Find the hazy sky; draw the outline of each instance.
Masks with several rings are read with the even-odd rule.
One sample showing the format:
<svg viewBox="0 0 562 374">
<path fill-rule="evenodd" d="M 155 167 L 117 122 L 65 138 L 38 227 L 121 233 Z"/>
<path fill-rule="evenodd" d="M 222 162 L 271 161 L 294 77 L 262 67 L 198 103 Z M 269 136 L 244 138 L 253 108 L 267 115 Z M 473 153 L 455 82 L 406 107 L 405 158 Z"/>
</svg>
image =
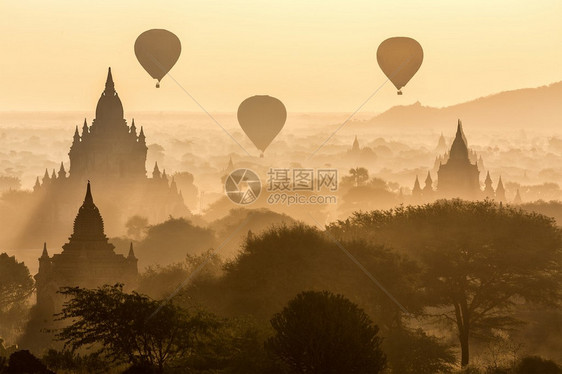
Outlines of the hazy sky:
<svg viewBox="0 0 562 374">
<path fill-rule="evenodd" d="M 352 112 L 386 80 L 375 61 L 378 43 L 391 36 L 409 36 L 419 41 L 424 48 L 425 58 L 421 69 L 404 90 L 404 96 L 398 96 L 389 81 L 362 110 L 368 112 L 379 112 L 391 106 L 419 101 L 426 105 L 443 106 L 510 89 L 539 86 L 562 80 L 562 0 L 508 0 L 436 1 L 422 0 L 312 1 L 294 0 L 272 1 L 187 1 L 183 0 L 155 1 L 12 1 L 0 0 L 0 48 L 2 55 L 0 74 L 0 110 L 83 110 L 90 118 L 103 87 L 108 65 L 112 68 L 117 89 L 127 111 L 150 110 L 200 111 L 179 86 L 168 77 L 164 78 L 160 90 L 138 63 L 133 52 L 134 41 L 141 32 L 153 28 L 165 28 L 175 33 L 182 41 L 182 55 L 170 74 L 210 112 L 234 112 L 245 97 L 257 94 L 267 94 L 279 97 L 292 112 Z"/>
</svg>

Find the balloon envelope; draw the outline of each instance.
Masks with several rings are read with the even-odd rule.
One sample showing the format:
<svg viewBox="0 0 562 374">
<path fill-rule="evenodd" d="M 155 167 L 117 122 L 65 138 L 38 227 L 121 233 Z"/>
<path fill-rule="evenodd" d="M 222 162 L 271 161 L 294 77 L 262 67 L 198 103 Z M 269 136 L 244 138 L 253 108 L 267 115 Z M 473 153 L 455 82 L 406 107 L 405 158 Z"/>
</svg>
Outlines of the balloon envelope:
<svg viewBox="0 0 562 374">
<path fill-rule="evenodd" d="M 134 46 L 135 54 L 139 62 L 146 71 L 155 79 L 159 82 L 169 71 L 176 64 L 181 52 L 181 43 L 178 37 L 169 31 L 162 29 L 151 29 L 140 34 L 136 40 Z"/>
<path fill-rule="evenodd" d="M 413 77 L 420 67 L 423 60 L 423 50 L 420 44 L 414 39 L 406 37 L 393 37 L 382 42 L 378 48 L 377 53 L 377 60 L 380 67 L 384 73 L 395 86 L 399 90 L 407 84 L 409 80 Z"/>
<path fill-rule="evenodd" d="M 258 149 L 264 152 L 269 145 L 281 130 L 285 123 L 287 115 L 286 109 L 283 103 L 276 98 L 265 95 L 251 96 L 245 100 L 240 104 L 237 114 L 238 121 L 242 129 Z"/>
</svg>

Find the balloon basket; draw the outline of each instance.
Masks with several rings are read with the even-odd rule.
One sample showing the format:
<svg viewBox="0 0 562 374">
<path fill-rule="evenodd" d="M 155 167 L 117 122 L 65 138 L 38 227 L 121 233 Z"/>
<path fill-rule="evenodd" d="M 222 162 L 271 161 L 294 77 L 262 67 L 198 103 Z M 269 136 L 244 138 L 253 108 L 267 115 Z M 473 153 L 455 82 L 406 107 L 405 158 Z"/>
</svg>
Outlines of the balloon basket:
<svg viewBox="0 0 562 374">
<path fill-rule="evenodd" d="M 402 91 L 400 90 L 398 90 L 397 93 L 397 95 L 403 95 Z"/>
<path fill-rule="evenodd" d="M 160 84 L 158 81 L 156 84 L 156 88 L 160 88 Z"/>
<path fill-rule="evenodd" d="M 262 151 L 260 154 L 260 158 L 264 158 L 264 154 Z"/>
</svg>

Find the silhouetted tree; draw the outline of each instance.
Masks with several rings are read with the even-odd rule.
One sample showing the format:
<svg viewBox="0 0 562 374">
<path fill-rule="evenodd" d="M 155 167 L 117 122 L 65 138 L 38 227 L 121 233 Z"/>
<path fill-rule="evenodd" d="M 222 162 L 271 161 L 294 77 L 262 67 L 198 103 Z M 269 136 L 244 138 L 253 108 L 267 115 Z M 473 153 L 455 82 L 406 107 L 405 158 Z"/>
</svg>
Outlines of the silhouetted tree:
<svg viewBox="0 0 562 374">
<path fill-rule="evenodd" d="M 23 262 L 18 262 L 14 256 L 8 256 L 5 252 L 0 255 L 0 336 L 12 342 L 15 340 L 19 328 L 24 322 L 22 315 L 27 313 L 28 306 L 26 302 L 33 291 L 34 287 L 34 283 L 28 269 Z"/>
<path fill-rule="evenodd" d="M 148 218 L 136 215 L 128 219 L 125 225 L 127 230 L 127 235 L 137 240 L 140 240 L 142 235 L 143 235 L 148 226 Z"/>
<path fill-rule="evenodd" d="M 18 177 L 12 176 L 0 176 L 0 194 L 1 194 L 6 191 L 13 190 L 19 190 L 21 187 L 21 181 Z"/>
<path fill-rule="evenodd" d="M 352 181 L 354 186 L 357 187 L 363 185 L 368 181 L 369 177 L 368 171 L 366 168 L 360 167 L 356 167 L 358 168 L 353 168 L 349 170 L 349 176 L 343 178 L 348 178 L 347 179 Z"/>
<path fill-rule="evenodd" d="M 141 274 L 137 291 L 157 299 L 168 297 L 179 285 L 191 276 L 190 281 L 190 285 L 195 285 L 202 281 L 209 280 L 213 280 L 219 277 L 222 272 L 223 264 L 221 257 L 209 250 L 199 255 L 187 255 L 186 261 L 166 266 L 150 266 Z M 195 271 L 205 261 L 205 266 L 200 269 L 196 274 Z"/>
<path fill-rule="evenodd" d="M 386 328 L 401 324 L 402 313 L 399 307 L 360 270 L 342 251 L 335 242 L 316 228 L 300 224 L 272 228 L 260 234 L 247 237 L 243 250 L 235 260 L 226 264 L 224 276 L 218 281 L 185 289 L 186 294 L 220 314 L 231 316 L 251 315 L 261 320 L 266 320 L 302 290 L 324 290 L 345 295 L 353 300 L 358 300 L 364 309 Z M 414 263 L 403 258 L 385 248 L 359 241 L 343 243 L 344 247 L 360 261 L 366 269 L 372 273 L 396 299 L 400 300 L 410 313 L 420 312 L 418 299 L 419 293 L 413 286 L 412 278 L 419 272 Z"/>
<path fill-rule="evenodd" d="M 141 266 L 144 264 L 155 264 L 166 265 L 183 260 L 188 253 L 193 254 L 197 254 L 212 247 L 215 243 L 214 231 L 194 225 L 189 221 L 183 218 L 175 218 L 171 217 L 163 223 L 149 226 L 146 233 L 146 237 L 135 247 L 135 253 L 139 259 Z"/>
<path fill-rule="evenodd" d="M 123 292 L 122 285 L 106 286 L 91 290 L 75 287 L 64 288 L 61 293 L 70 299 L 64 304 L 62 312 L 58 315 L 61 320 L 67 320 L 71 323 L 59 331 L 57 338 L 65 342 L 65 347 L 76 349 L 84 346 L 98 348 L 97 353 L 106 355 L 115 362 L 123 361 L 136 365 L 154 367 L 161 371 L 167 362 L 188 356 L 196 345 L 199 337 L 206 334 L 208 329 L 216 323 L 212 318 L 202 313 L 192 314 L 169 303 L 164 304 L 134 292 L 130 294 Z"/>
<path fill-rule="evenodd" d="M 388 211 L 376 211 L 368 213 L 356 213 L 353 218 L 330 226 L 331 233 L 341 238 L 366 238 L 376 243 L 384 243 L 415 256 L 421 263 L 423 270 L 421 281 L 428 305 L 445 309 L 438 315 L 449 320 L 457 327 L 462 352 L 461 363 L 465 367 L 469 361 L 469 340 L 472 335 L 487 336 L 491 328 L 511 328 L 516 321 L 512 314 L 512 307 L 524 301 L 554 306 L 562 301 L 562 266 L 561 262 L 562 236 L 553 220 L 541 215 L 496 205 L 492 202 L 469 202 L 451 200 L 415 207 L 403 207 Z"/>
<path fill-rule="evenodd" d="M 13 304 L 21 302 L 27 299 L 33 290 L 33 281 L 28 269 L 23 262 L 18 262 L 14 256 L 8 256 L 5 252 L 0 255 L 0 312 L 4 311 L 11 307 Z"/>
<path fill-rule="evenodd" d="M 254 233 L 259 233 L 264 231 L 273 226 L 278 226 L 284 224 L 290 225 L 296 222 L 296 220 L 285 214 L 278 213 L 265 208 L 252 209 L 242 208 L 239 208 L 230 210 L 228 215 L 211 223 L 208 227 L 215 231 L 218 239 L 222 241 L 229 237 L 234 231 L 239 233 L 221 246 L 221 254 L 224 258 L 228 256 L 233 257 L 238 254 L 244 243 L 248 231 L 250 230 Z M 242 225 L 244 225 L 242 230 L 236 231 Z"/>
<path fill-rule="evenodd" d="M 370 319 L 358 306 L 342 296 L 326 292 L 315 292 L 309 291 L 297 295 L 283 310 L 272 318 L 271 322 L 276 334 L 266 342 L 266 346 L 271 352 L 278 356 L 296 373 L 338 374 L 343 373 L 379 373 L 386 367 L 386 358 L 380 347 L 382 339 L 378 335 L 379 328 Z"/>
<path fill-rule="evenodd" d="M 10 355 L 8 362 L 8 366 L 5 370 L 5 374 L 56 374 L 51 371 L 36 357 L 27 350 L 21 350 L 15 352 Z"/>
<path fill-rule="evenodd" d="M 255 320 L 248 318 L 235 318 L 222 321 L 220 328 L 215 329 L 202 341 L 196 353 L 179 363 L 179 366 L 186 366 L 202 372 L 218 372 L 226 374 L 286 374 L 286 366 L 274 356 L 270 355 L 264 348 L 264 342 L 270 334 L 270 330 L 258 325 Z"/>
<path fill-rule="evenodd" d="M 435 337 L 427 335 L 422 329 L 412 330 L 404 328 L 398 328 L 389 331 L 384 340 L 382 348 L 387 355 L 389 363 L 392 373 L 409 374 L 424 374 L 445 373 L 450 371 L 457 358 L 452 350 L 450 345 L 444 343 Z"/>
<path fill-rule="evenodd" d="M 562 368 L 552 361 L 543 359 L 536 356 L 532 356 L 523 358 L 515 368 L 514 373 L 517 374 L 533 374 L 537 373 L 544 374 L 562 374 Z"/>
</svg>

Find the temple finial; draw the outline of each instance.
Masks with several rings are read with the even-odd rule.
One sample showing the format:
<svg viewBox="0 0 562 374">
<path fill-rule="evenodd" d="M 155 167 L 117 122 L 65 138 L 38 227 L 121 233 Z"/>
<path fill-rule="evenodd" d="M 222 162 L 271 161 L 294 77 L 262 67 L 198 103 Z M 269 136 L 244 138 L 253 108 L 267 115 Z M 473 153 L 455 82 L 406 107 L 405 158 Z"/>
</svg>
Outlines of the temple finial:
<svg viewBox="0 0 562 374">
<path fill-rule="evenodd" d="M 58 173 L 58 177 L 59 179 L 63 179 L 66 178 L 66 170 L 65 170 L 63 162 L 61 162 L 60 168 Z"/>
<path fill-rule="evenodd" d="M 129 252 L 127 258 L 130 259 L 136 259 L 133 248 L 133 244 L 131 241 L 130 246 Z"/>
<path fill-rule="evenodd" d="M 161 178 L 161 176 L 162 176 L 158 166 L 157 162 L 155 162 L 155 166 L 154 167 L 153 172 L 152 174 L 154 179 Z"/>
<path fill-rule="evenodd" d="M 87 189 L 84 201 L 84 204 L 94 204 L 93 202 L 93 198 L 91 192 L 90 182 L 88 179 Z"/>
<path fill-rule="evenodd" d="M 108 93 L 113 94 L 115 91 L 115 89 L 111 71 L 111 67 L 108 68 L 108 73 L 106 82 L 105 87 L 105 92 Z"/>
<path fill-rule="evenodd" d="M 44 242 L 42 254 L 41 258 L 48 258 L 49 256 L 47 250 L 46 242 Z"/>
</svg>

